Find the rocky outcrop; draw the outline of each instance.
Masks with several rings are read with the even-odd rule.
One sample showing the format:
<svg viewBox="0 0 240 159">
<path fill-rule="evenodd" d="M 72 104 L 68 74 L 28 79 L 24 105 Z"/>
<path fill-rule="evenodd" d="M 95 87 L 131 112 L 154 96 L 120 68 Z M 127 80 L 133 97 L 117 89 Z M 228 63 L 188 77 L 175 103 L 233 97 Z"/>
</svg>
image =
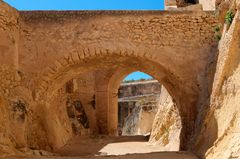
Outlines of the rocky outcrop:
<svg viewBox="0 0 240 159">
<path fill-rule="evenodd" d="M 178 109 L 174 103 L 171 96 L 168 94 L 167 90 L 163 87 L 162 86 L 161 93 L 159 98 L 159 102 L 158 111 L 155 117 L 154 122 L 152 126 L 153 127 L 152 129 L 150 138 L 149 143 L 154 145 L 158 145 L 161 146 L 163 151 L 178 151 L 180 147 L 180 142 L 181 122 L 180 116 L 178 110 Z"/>
<path fill-rule="evenodd" d="M 0 60 L 1 66 L 6 65 L 12 67 L 17 67 L 18 65 L 18 51 L 19 35 L 20 23 L 19 12 L 2 1 L 0 1 L 0 36 L 1 34 L 0 43 Z"/>
<path fill-rule="evenodd" d="M 9 111 L 7 107 L 6 108 L 7 102 L 2 98 L 0 98 L 0 113 L 1 111 L 0 120 L 1 125 L 0 128 L 0 155 L 2 156 L 6 154 L 16 154 L 14 153 L 18 152 L 16 148 L 16 144 L 14 144 L 14 142 L 11 137 L 9 130 L 11 126 L 9 120 L 10 109 Z"/>
<path fill-rule="evenodd" d="M 234 5 L 236 8 L 237 1 L 229 1 L 227 6 L 233 11 L 235 15 L 233 20 L 230 25 L 226 23 L 224 25 L 222 37 L 219 43 L 219 53 L 218 58 L 212 91 L 210 105 L 209 110 L 204 120 L 201 131 L 199 133 L 198 139 L 196 143 L 195 148 L 198 154 L 204 158 L 211 159 L 215 159 L 240 158 L 240 132 L 239 134 L 240 126 L 239 128 L 240 118 L 239 106 L 240 88 L 239 82 L 240 76 L 240 69 L 239 64 L 240 58 L 239 54 L 240 50 L 240 17 L 239 8 L 235 13 Z M 226 9 L 223 11 L 226 17 Z M 226 1 L 224 1 L 222 5 L 226 4 Z"/>
<path fill-rule="evenodd" d="M 25 133 L 26 129 L 27 117 L 27 104 L 21 97 L 17 96 L 16 88 L 19 88 L 21 79 L 19 72 L 16 71 L 18 55 L 18 44 L 17 46 L 19 35 L 19 15 L 17 11 L 8 5 L 1 1 L 0 2 L 0 65 L 0 113 L 0 156 L 7 154 L 21 154 L 19 150 L 16 150 L 26 147 Z"/>
</svg>

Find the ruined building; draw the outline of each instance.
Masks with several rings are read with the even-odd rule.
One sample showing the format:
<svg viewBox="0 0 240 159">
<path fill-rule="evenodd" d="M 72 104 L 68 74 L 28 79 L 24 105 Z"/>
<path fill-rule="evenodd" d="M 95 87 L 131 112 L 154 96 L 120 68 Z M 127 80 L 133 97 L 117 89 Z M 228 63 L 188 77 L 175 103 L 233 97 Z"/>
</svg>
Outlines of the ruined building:
<svg viewBox="0 0 240 159">
<path fill-rule="evenodd" d="M 146 135 L 151 132 L 152 128 L 152 125 L 159 106 L 159 102 L 161 91 L 161 84 L 156 80 L 142 80 L 144 81 L 139 80 L 139 81 L 128 82 L 124 82 L 120 85 L 118 98 L 119 96 L 118 105 L 118 125 L 119 131 L 120 129 L 119 135 Z"/>
<path fill-rule="evenodd" d="M 118 135 L 118 90 L 121 82 L 126 75 L 135 71 L 142 71 L 152 76 L 164 86 L 172 99 L 167 101 L 168 109 L 164 110 L 168 115 L 161 116 L 163 110 L 158 110 L 154 120 L 149 143 L 154 144 L 159 144 L 173 150 L 188 151 L 200 158 L 215 159 L 238 158 L 240 153 L 240 107 L 239 103 L 240 91 L 240 0 L 165 0 L 165 11 L 19 11 L 0 0 L 0 155 L 24 155 L 33 150 L 41 150 L 52 152 L 63 146 L 75 135 L 93 134 Z M 174 135 L 164 133 L 166 128 L 170 130 L 178 130 L 179 124 L 175 124 L 175 114 L 179 114 L 181 126 L 179 134 L 179 145 L 171 145 Z"/>
</svg>

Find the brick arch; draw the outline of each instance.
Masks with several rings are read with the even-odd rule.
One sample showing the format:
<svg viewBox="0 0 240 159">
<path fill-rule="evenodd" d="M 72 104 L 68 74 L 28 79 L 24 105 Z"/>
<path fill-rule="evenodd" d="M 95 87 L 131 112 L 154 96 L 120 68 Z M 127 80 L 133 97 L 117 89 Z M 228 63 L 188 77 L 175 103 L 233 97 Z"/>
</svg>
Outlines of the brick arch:
<svg viewBox="0 0 240 159">
<path fill-rule="evenodd" d="M 137 51 L 123 49 L 117 50 L 104 49 L 88 48 L 83 48 L 78 52 L 76 52 L 65 56 L 57 60 L 43 72 L 41 78 L 37 79 L 37 83 L 38 87 L 35 93 L 39 96 L 39 95 L 43 97 L 38 97 L 36 98 L 43 98 L 44 94 L 47 95 L 46 93 L 49 89 L 52 92 L 56 91 L 56 88 L 53 88 L 53 80 L 54 82 L 57 80 L 61 80 L 60 78 L 64 76 L 65 78 L 68 79 L 72 79 L 65 77 L 66 75 L 67 74 L 64 75 L 64 72 L 69 74 L 73 73 L 71 77 L 76 77 L 80 74 L 90 70 L 90 69 L 84 69 L 88 63 L 88 61 L 95 60 L 96 62 L 98 58 L 103 58 L 111 55 L 115 56 L 136 58 L 140 58 L 145 59 L 150 61 L 154 61 L 154 59 L 157 55 L 156 54 L 152 54 L 144 51 L 139 52 L 141 51 L 135 52 Z M 63 84 L 66 80 L 62 80 L 61 85 Z M 75 69 L 79 69 L 81 70 L 76 71 Z M 94 68 L 90 68 L 93 70 L 94 70 Z"/>
<path fill-rule="evenodd" d="M 117 74 L 114 78 L 114 72 L 113 74 L 112 78 L 108 79 L 109 85 L 107 86 L 111 87 L 111 83 L 113 79 L 117 77 L 117 81 L 121 81 L 124 76 L 128 74 L 125 73 L 131 73 L 128 71 L 139 70 L 145 72 L 153 76 L 163 84 L 167 89 L 177 104 L 179 108 L 180 114 L 182 118 L 182 122 L 183 126 L 181 137 L 181 149 L 185 150 L 188 141 L 193 131 L 196 114 L 196 105 L 198 97 L 198 90 L 195 85 L 191 85 L 195 81 L 181 81 L 181 78 L 177 77 L 171 70 L 167 69 L 160 63 L 156 61 L 156 55 L 145 52 L 137 52 L 130 50 L 120 50 L 116 51 L 107 49 L 108 50 L 101 50 L 86 48 L 87 49 L 82 49 L 82 51 L 75 54 L 71 54 L 58 60 L 50 67 L 45 72 L 43 77 L 39 79 L 39 86 L 36 92 L 37 96 L 36 100 L 45 101 L 47 102 L 52 96 L 56 90 L 57 90 L 67 81 L 89 71 L 98 70 L 110 69 Z M 130 68 L 126 72 L 121 70 L 121 66 L 123 68 Z M 107 118 L 101 121 L 107 122 Z"/>
<path fill-rule="evenodd" d="M 109 92 L 108 117 L 108 125 L 109 133 L 112 135 L 116 135 L 117 131 L 118 118 L 118 96 L 116 96 L 117 93 L 120 86 L 120 84 L 127 75 L 131 73 L 136 71 L 140 71 L 146 73 L 150 75 L 155 79 L 159 81 L 167 90 L 173 99 L 173 100 L 176 104 L 179 111 L 182 124 L 182 128 L 180 136 L 180 150 L 186 150 L 188 145 L 188 141 L 192 131 L 193 131 L 193 124 L 195 124 L 188 120 L 189 116 L 192 112 L 188 111 L 187 113 L 186 108 L 190 110 L 191 104 L 187 106 L 188 105 L 185 105 L 180 101 L 178 96 L 175 92 L 176 90 L 171 87 L 171 85 L 160 76 L 162 76 L 161 72 L 158 74 L 151 74 L 154 72 L 152 72 L 147 69 L 135 68 L 136 69 L 130 68 L 124 68 L 116 71 L 112 76 L 109 82 L 108 88 Z"/>
</svg>

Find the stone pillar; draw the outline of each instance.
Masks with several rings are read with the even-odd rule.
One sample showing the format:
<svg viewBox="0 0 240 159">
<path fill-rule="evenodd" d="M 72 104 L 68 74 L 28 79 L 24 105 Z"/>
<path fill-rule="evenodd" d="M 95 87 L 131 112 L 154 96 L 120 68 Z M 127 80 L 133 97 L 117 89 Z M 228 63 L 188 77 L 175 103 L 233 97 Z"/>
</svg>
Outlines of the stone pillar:
<svg viewBox="0 0 240 159">
<path fill-rule="evenodd" d="M 108 130 L 110 135 L 118 135 L 118 93 L 116 92 L 111 92 L 110 90 L 109 95 L 109 100 L 108 117 Z"/>
<path fill-rule="evenodd" d="M 95 72 L 95 89 L 96 107 L 96 117 L 98 130 L 100 134 L 107 134 L 109 133 L 108 128 L 108 116 L 109 98 L 108 88 L 109 78 L 109 72 L 107 71 L 99 71 Z"/>
<path fill-rule="evenodd" d="M 108 134 L 107 119 L 107 115 L 108 109 L 107 111 L 108 103 L 108 94 L 106 90 L 96 90 L 96 110 L 97 120 L 97 124 L 98 130 L 100 134 Z"/>
</svg>

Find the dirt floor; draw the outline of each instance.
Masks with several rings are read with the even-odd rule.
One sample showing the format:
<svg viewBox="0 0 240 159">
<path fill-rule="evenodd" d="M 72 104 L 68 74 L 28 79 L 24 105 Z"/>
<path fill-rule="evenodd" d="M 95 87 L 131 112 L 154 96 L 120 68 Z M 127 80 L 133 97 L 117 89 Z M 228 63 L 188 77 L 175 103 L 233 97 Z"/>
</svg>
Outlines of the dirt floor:
<svg viewBox="0 0 240 159">
<path fill-rule="evenodd" d="M 190 153 L 186 152 L 161 152 L 161 149 L 157 146 L 152 146 L 148 144 L 148 137 L 140 136 L 117 137 L 97 136 L 93 137 L 76 137 L 71 140 L 63 147 L 55 152 L 61 156 L 37 157 L 24 157 L 22 158 L 35 159 L 39 158 L 48 159 L 94 159 L 134 159 L 198 159 Z M 13 157 L 10 159 L 14 159 L 17 157 Z"/>
</svg>

